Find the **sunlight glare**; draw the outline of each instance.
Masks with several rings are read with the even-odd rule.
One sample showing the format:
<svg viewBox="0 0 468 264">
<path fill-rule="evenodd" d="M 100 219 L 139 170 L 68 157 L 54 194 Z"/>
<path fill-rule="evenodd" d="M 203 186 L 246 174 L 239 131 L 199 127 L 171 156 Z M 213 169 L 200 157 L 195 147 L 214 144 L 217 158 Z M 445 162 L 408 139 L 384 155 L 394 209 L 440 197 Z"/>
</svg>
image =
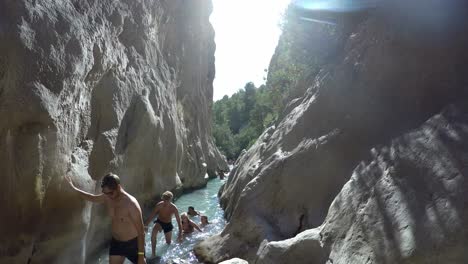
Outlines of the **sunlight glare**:
<svg viewBox="0 0 468 264">
<path fill-rule="evenodd" d="M 214 82 L 214 100 L 220 100 L 225 94 L 230 95 L 243 88 L 246 83 L 252 81 L 257 87 L 265 82 L 263 79 L 266 75 L 264 69 L 268 68 L 271 57 L 275 49 L 281 32 L 279 26 L 281 16 L 290 1 L 288 0 L 230 0 L 213 0 L 213 11 L 210 20 L 215 30 L 216 54 L 215 52 L 216 76 Z"/>
<path fill-rule="evenodd" d="M 352 12 L 369 8 L 375 7 L 378 1 L 379 0 L 296 0 L 295 3 L 296 5 L 305 9 L 319 11 L 344 12 Z"/>
</svg>

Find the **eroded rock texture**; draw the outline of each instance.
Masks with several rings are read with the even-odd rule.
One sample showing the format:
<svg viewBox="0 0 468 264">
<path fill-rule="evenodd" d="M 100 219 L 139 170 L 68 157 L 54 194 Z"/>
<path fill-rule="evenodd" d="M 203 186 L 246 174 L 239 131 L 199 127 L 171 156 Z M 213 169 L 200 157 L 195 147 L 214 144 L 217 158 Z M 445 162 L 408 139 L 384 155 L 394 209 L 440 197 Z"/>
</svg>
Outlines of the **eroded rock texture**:
<svg viewBox="0 0 468 264">
<path fill-rule="evenodd" d="M 255 263 L 429 263 L 466 263 L 468 259 L 466 248 L 468 244 L 468 214 L 465 209 L 468 202 L 467 190 L 468 134 L 468 109 L 463 101 L 458 104 L 449 106 L 441 113 L 433 117 L 418 128 L 390 141 L 387 145 L 374 148 L 370 151 L 372 158 L 359 164 L 354 170 L 351 177 L 331 205 L 327 217 L 322 226 L 307 230 L 290 239 L 266 243 L 260 247 Z"/>
<path fill-rule="evenodd" d="M 468 204 L 468 176 L 467 172 L 468 156 L 468 109 L 465 102 L 451 106 L 426 122 L 419 128 L 392 141 L 386 146 L 372 149 L 372 160 L 359 165 L 332 204 L 321 231 L 324 246 L 329 252 L 329 263 L 468 263 L 468 255 L 466 251 L 468 244 L 468 213 L 466 209 Z"/>
<path fill-rule="evenodd" d="M 465 163 L 468 152 L 466 148 L 466 110 L 461 104 L 449 105 L 466 96 L 468 80 L 468 52 L 466 48 L 468 23 L 466 2 L 408 1 L 380 1 L 376 7 L 359 12 L 327 14 L 317 13 L 300 15 L 334 19 L 336 25 L 317 23 L 308 24 L 308 32 L 314 35 L 308 52 L 318 53 L 319 71 L 300 85 L 307 85 L 302 95 L 294 98 L 286 108 L 283 119 L 264 133 L 252 148 L 240 157 L 220 195 L 229 223 L 220 235 L 204 240 L 196 249 L 198 256 L 205 261 L 214 262 L 238 256 L 255 263 L 465 263 L 468 255 L 460 248 L 466 248 L 466 214 L 463 210 L 466 203 Z M 437 115 L 447 107 L 450 114 Z"/>
<path fill-rule="evenodd" d="M 0 259 L 1 263 L 84 263 L 86 258 L 109 238 L 108 225 L 101 207 L 92 208 L 72 194 L 63 181 L 64 175 L 70 175 L 79 187 L 92 192 L 96 190 L 96 183 L 106 172 L 113 171 L 120 175 L 126 190 L 136 196 L 142 203 L 156 197 L 165 190 L 186 189 L 204 186 L 206 172 L 214 177 L 217 167 L 226 168 L 226 162 L 214 146 L 211 136 L 211 120 L 212 82 L 214 75 L 214 33 L 208 19 L 211 9 L 211 1 L 153 0 L 77 0 L 55 1 L 5 0 L 0 2 L 0 170 L 3 174 L 0 189 L 0 209 L 2 213 Z"/>
</svg>

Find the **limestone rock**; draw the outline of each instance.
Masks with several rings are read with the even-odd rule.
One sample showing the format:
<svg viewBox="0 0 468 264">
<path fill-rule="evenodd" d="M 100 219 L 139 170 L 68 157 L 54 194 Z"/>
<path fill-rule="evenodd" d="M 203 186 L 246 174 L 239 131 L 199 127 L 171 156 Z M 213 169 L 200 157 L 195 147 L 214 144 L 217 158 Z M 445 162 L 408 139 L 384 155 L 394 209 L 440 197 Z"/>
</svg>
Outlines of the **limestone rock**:
<svg viewBox="0 0 468 264">
<path fill-rule="evenodd" d="M 268 242 L 261 246 L 257 254 L 256 264 L 262 264 L 273 263 L 277 264 L 300 263 L 325 263 L 326 257 L 325 251 L 322 247 L 320 239 L 320 229 L 309 229 L 292 238 L 285 240 Z"/>
<path fill-rule="evenodd" d="M 370 150 L 421 126 L 424 122 L 461 97 L 466 96 L 468 79 L 468 68 L 465 62 L 468 58 L 468 36 L 460 32 L 468 31 L 468 20 L 466 4 L 452 2 L 440 10 L 435 3 L 416 0 L 408 1 L 384 1 L 377 7 L 360 13 L 340 16 L 335 26 L 311 23 L 311 32 L 322 32 L 325 36 L 317 40 L 328 39 L 331 33 L 339 44 L 332 49 L 324 47 L 323 51 L 328 53 L 328 60 L 322 64 L 319 72 L 308 79 L 308 89 L 299 100 L 292 103 L 267 140 L 260 139 L 241 157 L 220 194 L 222 205 L 230 222 L 220 234 L 204 241 L 196 249 L 196 254 L 212 262 L 238 257 L 251 261 L 257 259 L 259 251 L 264 243 L 274 243 L 265 249 L 263 260 L 268 258 L 267 251 L 274 255 L 277 251 L 275 242 L 293 238 L 305 230 L 316 228 L 323 224 L 332 202 L 360 163 L 371 158 Z M 439 28 L 408 11 L 417 6 L 426 11 L 442 12 L 438 18 L 451 17 L 450 22 L 442 20 Z M 351 247 L 330 255 L 335 261 L 342 255 L 353 254 L 355 248 Z M 427 158 L 434 164 L 440 164 L 439 157 L 435 154 Z M 320 43 L 311 45 L 314 52 L 321 52 Z M 308 239 L 314 252 L 318 251 L 318 244 Z M 339 263 L 367 263 L 363 258 L 359 261 Z M 348 217 L 348 225 L 354 224 L 353 218 Z M 386 262 L 376 259 L 374 263 L 399 263 Z M 341 199 L 354 199 L 353 195 Z M 417 206 L 409 210 L 422 210 Z M 292 249 L 284 251 L 294 255 Z M 458 199 L 454 203 L 461 204 L 462 200 Z M 311 259 L 323 259 L 318 255 Z"/>
<path fill-rule="evenodd" d="M 93 207 L 77 198 L 62 180 L 65 175 L 70 175 L 79 187 L 91 192 L 100 192 L 98 181 L 105 173 L 112 171 L 120 175 L 127 191 L 136 196 L 142 204 L 154 205 L 148 202 L 166 190 L 197 188 L 206 185 L 206 173 L 213 176 L 218 168 L 228 169 L 226 162 L 214 145 L 211 135 L 211 108 L 214 71 L 214 33 L 208 19 L 212 9 L 210 0 L 193 1 L 113 0 L 87 0 L 45 1 L 8 0 L 0 2 L 0 169 L 3 183 L 0 187 L 0 209 L 2 213 L 0 263 L 83 263 L 109 239 L 108 222 L 100 206 Z"/>
<path fill-rule="evenodd" d="M 234 259 L 227 260 L 219 263 L 222 264 L 248 264 L 248 262 L 242 259 L 236 258 L 232 258 Z"/>
<path fill-rule="evenodd" d="M 391 141 L 390 145 L 372 149 L 372 159 L 361 163 L 353 172 L 352 176 L 332 203 L 326 219 L 321 227 L 304 231 L 293 238 L 281 241 L 270 242 L 260 246 L 255 263 L 295 263 L 424 263 L 466 263 L 468 259 L 465 249 L 468 243 L 468 214 L 465 209 L 468 199 L 465 193 L 467 189 L 465 164 L 468 160 L 468 107 L 461 103 L 450 107 L 426 122 L 419 128 Z"/>
<path fill-rule="evenodd" d="M 392 141 L 389 145 L 372 149 L 372 159 L 359 165 L 331 206 L 321 232 L 324 246 L 329 252 L 329 263 L 341 264 L 350 263 L 468 263 L 468 255 L 466 251 L 468 244 L 468 214 L 466 207 L 468 200 L 466 193 L 468 189 L 466 167 L 468 160 L 468 109 L 464 103 L 460 103 L 433 117 L 419 128 Z"/>
</svg>

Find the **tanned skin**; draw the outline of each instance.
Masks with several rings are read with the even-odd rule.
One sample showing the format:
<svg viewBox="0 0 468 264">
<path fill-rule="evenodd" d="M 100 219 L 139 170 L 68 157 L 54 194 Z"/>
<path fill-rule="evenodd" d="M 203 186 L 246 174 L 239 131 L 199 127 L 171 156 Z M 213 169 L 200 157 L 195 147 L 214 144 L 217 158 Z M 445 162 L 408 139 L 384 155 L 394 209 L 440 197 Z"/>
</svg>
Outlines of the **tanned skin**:
<svg viewBox="0 0 468 264">
<path fill-rule="evenodd" d="M 135 198 L 126 192 L 119 184 L 115 190 L 110 189 L 107 187 L 102 188 L 102 194 L 92 194 L 75 187 L 70 177 L 67 176 L 66 178 L 72 189 L 76 191 L 84 200 L 96 203 L 103 203 L 107 206 L 112 222 L 112 236 L 119 241 L 127 241 L 138 237 L 138 252 L 145 252 L 144 240 L 145 234 L 142 216 L 142 212 L 138 202 Z M 124 264 L 125 256 L 119 256 L 111 255 L 109 258 L 109 264 Z M 144 255 L 138 255 L 138 260 L 137 264 L 147 264 Z"/>
<path fill-rule="evenodd" d="M 189 234 L 196 230 L 200 232 L 202 232 L 202 231 L 198 225 L 196 223 L 189 219 L 187 215 L 186 214 L 182 214 L 181 217 L 182 228 L 184 237 Z"/>
<path fill-rule="evenodd" d="M 158 219 L 166 223 L 170 223 L 172 220 L 172 216 L 174 215 L 176 219 L 179 229 L 178 241 L 182 241 L 182 230 L 179 212 L 176 206 L 172 203 L 171 199 L 163 200 L 164 201 L 160 201 L 155 207 L 150 217 L 146 220 L 145 225 L 145 230 L 149 224 L 155 217 L 157 215 Z M 155 223 L 153 228 L 151 237 L 152 251 L 152 257 L 155 257 L 156 249 L 157 236 L 158 232 L 163 230 L 159 223 Z M 172 235 L 172 231 L 165 233 L 165 239 L 167 244 L 171 244 Z"/>
</svg>

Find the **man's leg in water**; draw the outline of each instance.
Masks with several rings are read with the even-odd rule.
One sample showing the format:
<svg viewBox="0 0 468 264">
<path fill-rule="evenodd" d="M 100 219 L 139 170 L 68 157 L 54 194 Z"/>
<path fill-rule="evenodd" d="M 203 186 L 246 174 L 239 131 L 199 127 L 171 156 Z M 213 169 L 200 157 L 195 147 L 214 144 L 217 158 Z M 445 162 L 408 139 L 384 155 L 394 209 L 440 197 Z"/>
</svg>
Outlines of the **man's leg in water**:
<svg viewBox="0 0 468 264">
<path fill-rule="evenodd" d="M 125 260 L 125 257 L 123 256 L 112 255 L 110 256 L 109 257 L 109 264 L 123 264 Z"/>
<path fill-rule="evenodd" d="M 162 228 L 159 223 L 156 223 L 153 228 L 151 238 L 152 253 L 152 257 L 154 257 L 156 254 L 156 248 L 157 236 L 158 232 L 162 230 Z"/>
<path fill-rule="evenodd" d="M 166 242 L 168 245 L 171 244 L 172 231 L 168 231 L 170 232 L 165 233 L 165 236 Z"/>
</svg>

